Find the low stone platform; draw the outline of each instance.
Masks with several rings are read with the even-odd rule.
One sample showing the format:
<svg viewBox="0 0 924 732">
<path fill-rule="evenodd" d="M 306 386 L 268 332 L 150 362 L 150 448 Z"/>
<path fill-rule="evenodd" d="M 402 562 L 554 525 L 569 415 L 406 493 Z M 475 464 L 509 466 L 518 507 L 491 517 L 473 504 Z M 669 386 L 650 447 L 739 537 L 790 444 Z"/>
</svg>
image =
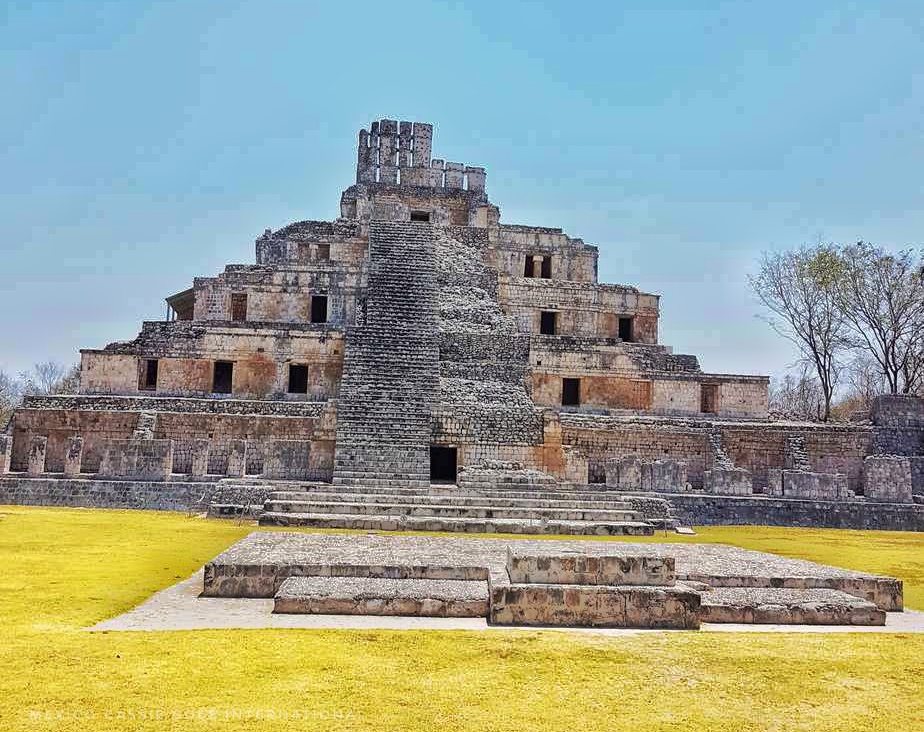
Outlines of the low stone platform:
<svg viewBox="0 0 924 732">
<path fill-rule="evenodd" d="M 694 628 L 701 622 L 881 624 L 885 612 L 902 610 L 902 584 L 897 580 L 721 545 L 693 544 L 639 544 L 592 541 L 474 539 L 369 535 L 294 534 L 255 532 L 205 565 L 203 597 L 277 598 L 276 612 L 337 613 L 390 613 L 420 615 L 483 611 L 491 623 L 555 626 Z M 309 578 L 304 582 L 289 582 L 290 578 Z M 487 587 L 487 603 L 480 593 Z M 458 610 L 449 609 L 458 600 Z"/>
<path fill-rule="evenodd" d="M 886 613 L 871 602 L 837 590 L 821 589 L 737 588 L 716 588 L 702 593 L 700 615 L 702 622 L 721 623 L 817 625 L 886 625 Z"/>
<path fill-rule="evenodd" d="M 392 615 L 397 616 L 445 617 L 485 617 L 488 612 L 488 583 L 481 581 L 390 579 L 362 577 L 291 577 L 282 583 L 274 599 L 274 613 L 302 614 Z"/>
</svg>

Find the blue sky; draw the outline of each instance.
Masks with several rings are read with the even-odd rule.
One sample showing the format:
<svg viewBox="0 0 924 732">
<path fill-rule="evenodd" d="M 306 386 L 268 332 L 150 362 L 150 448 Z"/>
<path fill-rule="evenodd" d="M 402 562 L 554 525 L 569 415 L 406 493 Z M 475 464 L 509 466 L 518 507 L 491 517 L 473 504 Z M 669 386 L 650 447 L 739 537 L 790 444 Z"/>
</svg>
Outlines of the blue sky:
<svg viewBox="0 0 924 732">
<path fill-rule="evenodd" d="M 868 240 L 896 248 L 924 239 L 922 115 L 924 100 L 924 2 L 746 2 L 466 3 L 163 2 L 32 2 L 0 2 L 0 86 L 2 94 L 0 169 L 0 369 L 16 371 L 40 360 L 77 361 L 77 349 L 135 337 L 141 320 L 163 318 L 165 296 L 190 286 L 193 276 L 215 275 L 227 263 L 252 263 L 255 236 L 294 220 L 334 218 L 341 190 L 353 182 L 355 131 L 381 116 L 435 123 L 434 155 L 488 168 L 488 193 L 507 222 L 556 226 L 601 248 L 600 280 L 632 284 L 663 295 L 661 339 L 679 352 L 698 354 L 706 371 L 780 374 L 794 359 L 791 347 L 756 317 L 761 311 L 745 284 L 761 250 L 794 247 L 806 242 Z"/>
</svg>

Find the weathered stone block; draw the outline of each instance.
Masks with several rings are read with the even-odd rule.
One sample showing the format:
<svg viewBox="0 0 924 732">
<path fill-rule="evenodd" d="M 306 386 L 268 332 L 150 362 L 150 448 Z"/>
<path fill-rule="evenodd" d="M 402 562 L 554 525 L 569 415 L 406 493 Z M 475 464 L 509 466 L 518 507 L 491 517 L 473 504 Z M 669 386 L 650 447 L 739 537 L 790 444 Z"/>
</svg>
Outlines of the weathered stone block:
<svg viewBox="0 0 924 732">
<path fill-rule="evenodd" d="M 752 477 L 748 470 L 737 468 L 715 468 L 703 472 L 703 484 L 706 492 L 719 495 L 751 495 L 753 491 Z"/>
<path fill-rule="evenodd" d="M 295 480 L 304 480 L 310 478 L 310 452 L 311 442 L 300 440 L 271 440 L 266 448 L 264 458 L 263 476 L 270 479 Z"/>
<path fill-rule="evenodd" d="M 783 482 L 782 469 L 776 468 L 771 468 L 767 470 L 768 492 L 769 495 L 775 497 L 782 497 L 783 493 Z"/>
<path fill-rule="evenodd" d="M 0 435 L 0 476 L 9 473 L 12 450 L 12 435 Z"/>
<path fill-rule="evenodd" d="M 528 625 L 656 628 L 695 629 L 699 627 L 700 595 L 686 587 L 614 586 L 596 585 L 528 584 L 502 585 L 491 582 L 490 622 L 502 625 Z"/>
<path fill-rule="evenodd" d="M 193 440 L 190 447 L 191 451 L 191 460 L 190 475 L 196 477 L 202 477 L 206 475 L 208 471 L 209 456 L 210 450 L 210 441 L 206 439 Z"/>
<path fill-rule="evenodd" d="M 702 622 L 715 623 L 843 625 L 885 625 L 886 613 L 870 601 L 834 589 L 804 588 L 800 589 L 782 588 L 723 588 L 710 589 L 702 594 L 700 615 Z"/>
<path fill-rule="evenodd" d="M 513 584 L 565 584 L 670 586 L 675 583 L 674 558 L 657 555 L 643 556 L 626 554 L 596 555 L 573 553 L 548 553 L 529 552 L 507 547 L 507 572 Z"/>
<path fill-rule="evenodd" d="M 110 440 L 105 447 L 99 470 L 100 477 L 115 478 L 131 478 L 139 480 L 168 480 L 172 472 L 173 464 L 173 441 L 161 439 Z"/>
<path fill-rule="evenodd" d="M 853 497 L 853 493 L 847 488 L 847 480 L 845 475 L 793 470 L 782 470 L 782 496 L 787 498 L 817 500 L 847 500 Z"/>
<path fill-rule="evenodd" d="M 688 479 L 686 463 L 682 461 L 666 460 L 660 459 L 641 463 L 641 487 L 643 491 L 666 492 L 679 492 L 684 490 Z"/>
<path fill-rule="evenodd" d="M 66 477 L 76 477 L 80 475 L 82 466 L 83 446 L 83 437 L 76 436 L 69 439 L 67 443 L 64 459 L 64 473 Z"/>
<path fill-rule="evenodd" d="M 229 444 L 229 451 L 226 475 L 230 477 L 243 477 L 246 471 L 247 451 L 247 440 L 232 440 Z"/>
<path fill-rule="evenodd" d="M 31 438 L 29 450 L 27 473 L 32 476 L 42 475 L 45 471 L 46 454 L 48 438 L 43 436 L 35 436 Z"/>
<path fill-rule="evenodd" d="M 487 582 L 480 581 L 382 578 L 384 577 L 355 577 L 312 576 L 308 577 L 291 577 L 283 581 L 275 595 L 273 612 L 291 614 L 387 615 L 431 617 L 485 617 L 488 613 L 488 597 Z"/>
<path fill-rule="evenodd" d="M 605 465 L 607 487 L 619 490 L 640 490 L 642 482 L 642 471 L 640 461 L 634 456 L 627 456 L 607 459 Z"/>
<path fill-rule="evenodd" d="M 874 398 L 871 407 L 871 416 L 875 425 L 884 427 L 917 428 L 924 427 L 924 399 L 911 395 L 881 395 Z"/>
<path fill-rule="evenodd" d="M 912 493 L 912 479 L 911 462 L 909 458 L 901 456 L 890 456 L 878 455 L 865 458 L 863 468 L 864 493 L 867 500 L 888 503 L 909 503 L 913 502 Z"/>
</svg>

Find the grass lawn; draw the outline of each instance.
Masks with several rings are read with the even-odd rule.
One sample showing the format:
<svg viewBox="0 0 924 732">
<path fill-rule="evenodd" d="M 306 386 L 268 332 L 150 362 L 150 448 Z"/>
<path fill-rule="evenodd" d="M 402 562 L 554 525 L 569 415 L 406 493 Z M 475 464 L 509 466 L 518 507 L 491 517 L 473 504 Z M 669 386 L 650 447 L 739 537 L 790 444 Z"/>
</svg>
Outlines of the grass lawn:
<svg viewBox="0 0 924 732">
<path fill-rule="evenodd" d="M 97 730 L 227 729 L 510 730 L 759 730 L 924 731 L 924 636 L 893 634 L 729 634 L 678 632 L 611 638 L 575 633 L 519 631 L 463 632 L 281 630 L 87 633 L 80 628 L 121 612 L 186 576 L 253 528 L 165 513 L 0 507 L 0 730 L 88 729 Z M 720 542 L 902 577 L 907 605 L 924 609 L 924 534 L 768 528 L 706 528 L 693 538 L 669 536 L 668 540 Z"/>
</svg>

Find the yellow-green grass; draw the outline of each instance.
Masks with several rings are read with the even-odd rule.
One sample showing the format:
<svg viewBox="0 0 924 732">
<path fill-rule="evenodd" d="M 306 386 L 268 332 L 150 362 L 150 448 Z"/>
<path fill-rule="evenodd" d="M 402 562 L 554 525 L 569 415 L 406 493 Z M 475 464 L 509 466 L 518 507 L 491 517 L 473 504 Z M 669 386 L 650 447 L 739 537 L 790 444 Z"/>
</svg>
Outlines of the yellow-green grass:
<svg viewBox="0 0 924 732">
<path fill-rule="evenodd" d="M 164 513 L 7 507 L 0 511 L 0 729 L 135 729 L 604 730 L 909 730 L 924 729 L 924 637 L 895 634 L 656 633 L 616 637 L 533 631 L 326 631 L 288 630 L 90 633 L 80 628 L 121 612 L 187 575 L 254 527 Z M 751 527 L 704 529 L 691 540 L 731 543 L 905 578 L 907 595 L 922 599 L 922 535 Z"/>
</svg>

